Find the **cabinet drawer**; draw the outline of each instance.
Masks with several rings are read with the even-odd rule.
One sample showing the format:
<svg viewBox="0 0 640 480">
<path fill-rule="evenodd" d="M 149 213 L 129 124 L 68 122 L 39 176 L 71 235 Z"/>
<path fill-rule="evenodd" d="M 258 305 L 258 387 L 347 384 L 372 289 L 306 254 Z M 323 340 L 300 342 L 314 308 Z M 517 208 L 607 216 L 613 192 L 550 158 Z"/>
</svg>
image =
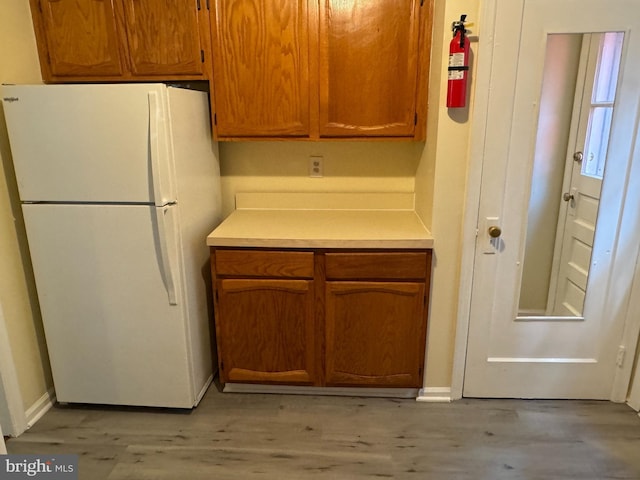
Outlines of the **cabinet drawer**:
<svg viewBox="0 0 640 480">
<path fill-rule="evenodd" d="M 424 279 L 427 275 L 430 252 L 418 252 L 360 253 L 326 253 L 326 279 Z"/>
<path fill-rule="evenodd" d="M 222 250 L 214 250 L 216 275 L 267 277 L 314 278 L 314 252 L 281 251 Z"/>
</svg>

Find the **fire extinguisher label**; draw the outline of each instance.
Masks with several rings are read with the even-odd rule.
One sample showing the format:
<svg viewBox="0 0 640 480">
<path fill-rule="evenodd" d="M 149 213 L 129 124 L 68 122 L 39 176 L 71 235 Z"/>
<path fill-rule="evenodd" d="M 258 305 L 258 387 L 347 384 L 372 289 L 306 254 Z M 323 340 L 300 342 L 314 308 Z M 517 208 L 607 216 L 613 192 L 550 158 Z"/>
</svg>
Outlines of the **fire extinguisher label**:
<svg viewBox="0 0 640 480">
<path fill-rule="evenodd" d="M 464 67 L 464 53 L 454 53 L 449 55 L 449 67 Z M 449 69 L 448 74 L 448 80 L 460 80 L 464 79 L 464 70 L 460 69 Z"/>
</svg>

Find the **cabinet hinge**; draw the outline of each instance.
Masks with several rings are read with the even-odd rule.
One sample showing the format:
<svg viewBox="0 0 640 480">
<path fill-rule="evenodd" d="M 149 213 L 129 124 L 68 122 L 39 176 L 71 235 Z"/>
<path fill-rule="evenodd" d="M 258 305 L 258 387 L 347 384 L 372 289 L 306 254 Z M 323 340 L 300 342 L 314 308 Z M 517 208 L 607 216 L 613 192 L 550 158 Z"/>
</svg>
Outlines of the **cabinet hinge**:
<svg viewBox="0 0 640 480">
<path fill-rule="evenodd" d="M 201 9 L 201 0 L 197 0 L 197 10 L 200 11 Z"/>
<path fill-rule="evenodd" d="M 201 62 L 204 63 L 205 61 L 205 55 L 204 50 L 201 50 Z"/>
<path fill-rule="evenodd" d="M 414 125 L 417 125 L 418 120 L 418 116 L 417 111 L 414 116 Z"/>
<path fill-rule="evenodd" d="M 210 10 L 210 0 L 206 0 L 206 6 L 207 10 Z"/>
</svg>

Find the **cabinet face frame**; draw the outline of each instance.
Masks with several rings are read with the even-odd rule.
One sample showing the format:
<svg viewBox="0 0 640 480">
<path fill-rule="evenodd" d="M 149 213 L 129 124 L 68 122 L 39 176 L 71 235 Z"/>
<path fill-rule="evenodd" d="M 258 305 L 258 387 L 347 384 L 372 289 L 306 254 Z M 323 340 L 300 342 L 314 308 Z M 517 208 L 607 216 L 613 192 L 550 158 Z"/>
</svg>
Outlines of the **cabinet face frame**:
<svg viewBox="0 0 640 480">
<path fill-rule="evenodd" d="M 314 296 L 312 336 L 308 331 L 307 341 L 315 356 L 315 361 L 308 360 L 309 370 L 313 369 L 313 386 L 340 386 L 416 388 L 422 388 L 425 356 L 432 253 L 430 249 L 405 251 L 394 250 L 372 251 L 348 249 L 255 249 L 248 247 L 211 247 L 211 266 L 214 289 L 218 291 L 221 278 L 252 279 L 297 278 L 309 278 L 308 268 L 285 268 L 285 277 L 275 277 L 271 268 L 255 268 L 255 260 L 249 259 L 241 270 L 229 269 L 227 275 L 218 275 L 216 268 L 216 254 L 220 252 L 225 256 L 229 253 L 223 265 L 244 252 L 270 254 L 266 258 L 285 259 L 294 252 L 294 265 L 308 265 L 304 257 L 312 252 L 314 264 L 313 281 Z M 337 285 L 339 289 L 346 285 L 358 289 L 383 288 L 390 292 L 411 297 L 412 310 L 419 323 L 417 333 L 411 342 L 410 349 L 415 358 L 415 369 L 409 368 L 394 375 L 367 378 L 354 375 L 343 375 L 335 371 L 333 360 L 327 357 L 334 354 L 333 319 L 327 318 L 335 313 L 335 303 L 328 299 L 330 291 Z M 263 376 L 229 379 L 221 367 L 221 382 L 227 382 L 288 384 L 282 378 Z M 220 366 L 224 359 L 225 342 L 221 341 L 225 333 L 216 318 L 215 325 Z M 399 267 L 376 272 L 375 264 L 380 263 L 388 267 L 397 261 Z M 215 316 L 220 312 L 218 294 L 214 291 L 214 304 Z M 333 257 L 330 275 L 327 275 L 327 256 Z M 299 376 L 290 384 L 301 384 L 305 381 Z"/>
</svg>

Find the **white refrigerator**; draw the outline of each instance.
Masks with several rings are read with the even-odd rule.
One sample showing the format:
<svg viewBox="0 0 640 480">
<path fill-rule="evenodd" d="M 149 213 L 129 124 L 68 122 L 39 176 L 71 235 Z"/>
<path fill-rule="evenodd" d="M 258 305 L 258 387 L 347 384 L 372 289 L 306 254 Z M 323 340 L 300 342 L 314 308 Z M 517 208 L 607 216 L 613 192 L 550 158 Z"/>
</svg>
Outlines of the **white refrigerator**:
<svg viewBox="0 0 640 480">
<path fill-rule="evenodd" d="M 192 408 L 196 406 L 212 379 L 213 371 L 208 294 L 209 263 L 205 237 L 220 221 L 220 182 L 217 145 L 212 141 L 207 93 L 157 84 L 123 84 L 115 85 L 2 85 L 4 110 L 57 398 L 59 402 Z"/>
</svg>

